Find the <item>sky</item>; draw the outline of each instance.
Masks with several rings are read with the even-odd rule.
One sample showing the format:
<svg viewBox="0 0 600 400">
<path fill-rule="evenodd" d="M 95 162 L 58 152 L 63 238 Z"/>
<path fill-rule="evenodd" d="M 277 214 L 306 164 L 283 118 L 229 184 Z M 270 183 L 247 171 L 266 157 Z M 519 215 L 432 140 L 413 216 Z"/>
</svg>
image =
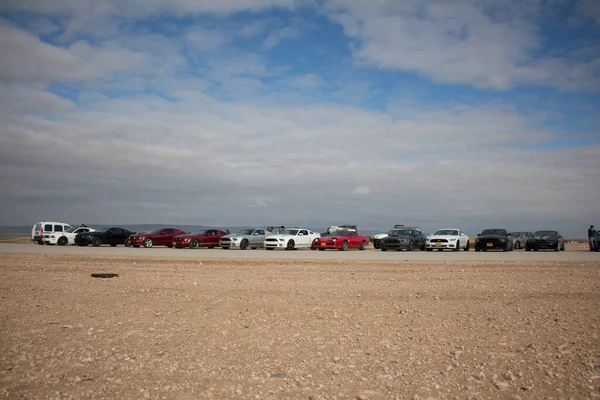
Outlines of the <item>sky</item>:
<svg viewBox="0 0 600 400">
<path fill-rule="evenodd" d="M 2 0 L 0 10 L 0 225 L 31 225 L 39 220 L 113 224 L 165 223 L 215 226 L 274 225 L 322 227 L 344 223 L 387 232 L 394 224 L 415 224 L 428 232 L 453 226 L 474 235 L 486 227 L 519 230 L 557 229 L 569 237 L 584 237 L 589 223 L 600 224 L 600 2 L 595 0 L 369 0 Z"/>
</svg>

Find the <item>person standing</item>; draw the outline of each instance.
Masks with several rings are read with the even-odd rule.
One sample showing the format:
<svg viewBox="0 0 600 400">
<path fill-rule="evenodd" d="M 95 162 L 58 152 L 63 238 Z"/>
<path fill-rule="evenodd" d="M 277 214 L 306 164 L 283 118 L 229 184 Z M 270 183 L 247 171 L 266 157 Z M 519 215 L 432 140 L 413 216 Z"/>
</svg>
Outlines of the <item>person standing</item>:
<svg viewBox="0 0 600 400">
<path fill-rule="evenodd" d="M 590 250 L 594 250 L 595 248 L 594 241 L 594 237 L 596 233 L 596 230 L 594 229 L 594 225 L 590 225 L 589 229 L 588 230 L 588 239 Z"/>
</svg>

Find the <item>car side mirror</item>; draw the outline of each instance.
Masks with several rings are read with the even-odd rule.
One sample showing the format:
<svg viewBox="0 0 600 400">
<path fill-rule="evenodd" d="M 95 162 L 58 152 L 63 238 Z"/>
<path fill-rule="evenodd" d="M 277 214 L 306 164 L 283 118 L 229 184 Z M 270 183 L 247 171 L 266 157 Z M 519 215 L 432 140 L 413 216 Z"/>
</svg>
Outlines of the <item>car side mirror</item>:
<svg viewBox="0 0 600 400">
<path fill-rule="evenodd" d="M 476 237 L 477 236 L 480 236 L 481 234 L 482 233 L 477 233 Z"/>
</svg>

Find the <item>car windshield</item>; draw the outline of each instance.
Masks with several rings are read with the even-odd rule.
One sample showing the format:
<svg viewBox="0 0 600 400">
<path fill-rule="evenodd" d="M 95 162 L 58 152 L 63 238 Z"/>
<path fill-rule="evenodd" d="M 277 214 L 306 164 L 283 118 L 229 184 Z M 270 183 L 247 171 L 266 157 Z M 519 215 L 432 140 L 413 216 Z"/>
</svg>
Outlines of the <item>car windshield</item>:
<svg viewBox="0 0 600 400">
<path fill-rule="evenodd" d="M 558 236 L 558 232 L 554 231 L 537 231 L 533 234 L 536 236 Z"/>
<path fill-rule="evenodd" d="M 298 234 L 299 230 L 297 229 L 287 229 L 282 232 L 279 234 L 286 235 L 292 235 L 294 236 Z"/>
<path fill-rule="evenodd" d="M 240 235 L 252 235 L 252 234 L 254 231 L 254 229 L 242 229 L 235 234 Z"/>
<path fill-rule="evenodd" d="M 458 234 L 459 234 L 457 230 L 439 230 L 433 235 L 438 236 L 458 236 Z"/>
<path fill-rule="evenodd" d="M 334 231 L 329 233 L 330 236 L 349 236 L 349 231 L 340 230 L 338 231 Z"/>
<path fill-rule="evenodd" d="M 481 232 L 481 236 L 491 235 L 495 235 L 506 236 L 506 231 L 502 229 L 486 229 Z"/>
<path fill-rule="evenodd" d="M 404 235 L 411 235 L 412 233 L 412 231 L 410 230 L 392 230 L 390 234 L 391 235 L 397 235 L 395 236 Z"/>
<path fill-rule="evenodd" d="M 73 233 L 75 230 L 79 228 L 80 227 L 70 227 L 72 228 L 68 228 L 65 232 L 69 233 Z"/>
<path fill-rule="evenodd" d="M 194 235 L 202 235 L 207 231 L 205 230 L 199 230 L 192 233 Z"/>
<path fill-rule="evenodd" d="M 106 232 L 111 228 L 107 227 L 104 227 L 106 228 L 103 228 L 99 231 L 102 232 Z"/>
<path fill-rule="evenodd" d="M 148 232 L 148 234 L 159 234 L 163 228 L 156 228 Z"/>
</svg>

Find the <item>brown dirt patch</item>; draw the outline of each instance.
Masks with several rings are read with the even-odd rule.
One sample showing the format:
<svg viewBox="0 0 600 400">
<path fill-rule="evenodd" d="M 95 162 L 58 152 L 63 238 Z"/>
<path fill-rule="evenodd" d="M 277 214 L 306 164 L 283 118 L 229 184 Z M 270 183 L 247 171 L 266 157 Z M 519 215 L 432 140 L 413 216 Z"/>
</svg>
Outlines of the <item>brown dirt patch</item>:
<svg viewBox="0 0 600 400">
<path fill-rule="evenodd" d="M 0 265 L 3 278 L 0 284 L 0 396 L 16 399 L 35 398 L 280 399 L 494 399 L 591 398 L 600 396 L 600 312 L 600 269 L 597 263 L 381 262 L 209 261 L 1 254 Z M 94 279 L 91 273 L 119 273 L 115 279 Z"/>
</svg>

